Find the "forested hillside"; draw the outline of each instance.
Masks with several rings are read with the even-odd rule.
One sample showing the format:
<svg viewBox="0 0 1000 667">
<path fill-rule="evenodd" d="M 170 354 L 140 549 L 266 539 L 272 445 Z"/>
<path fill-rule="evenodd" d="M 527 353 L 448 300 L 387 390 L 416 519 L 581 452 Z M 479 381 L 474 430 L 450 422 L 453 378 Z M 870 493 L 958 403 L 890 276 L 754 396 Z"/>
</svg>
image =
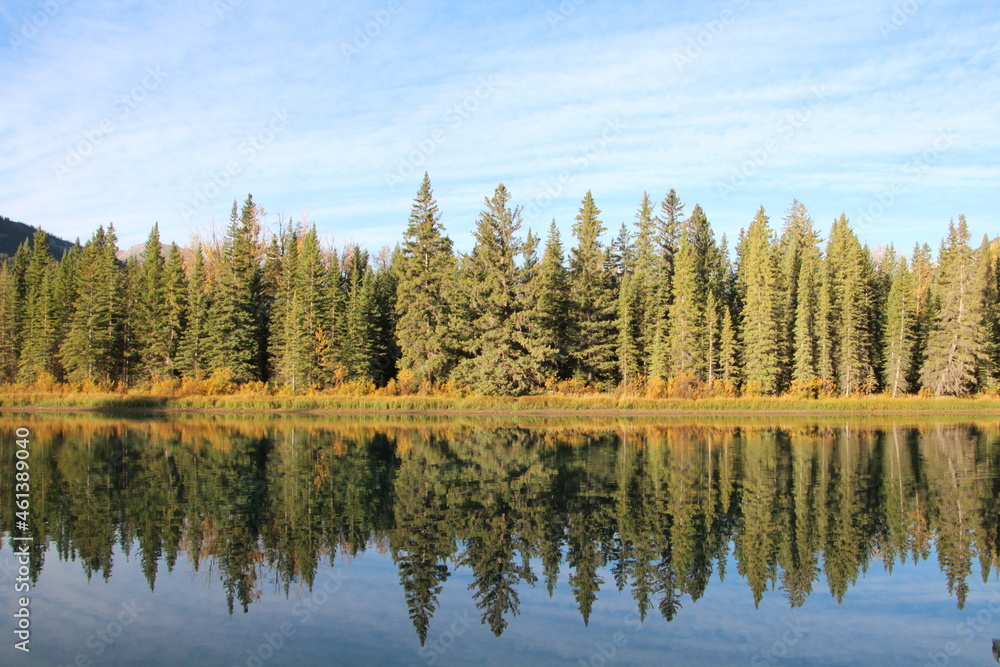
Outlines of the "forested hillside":
<svg viewBox="0 0 1000 667">
<path fill-rule="evenodd" d="M 33 236 L 36 229 L 26 224 L 15 221 L 0 215 L 0 260 L 12 257 L 19 247 Z M 51 235 L 47 235 L 49 250 L 56 257 L 60 257 L 73 247 L 73 243 Z"/>
<path fill-rule="evenodd" d="M 119 262 L 114 227 L 98 229 L 86 244 L 55 261 L 40 230 L 0 270 L 0 382 L 28 384 L 61 381 L 87 386 L 130 387 L 216 376 L 238 383 L 264 382 L 295 393 L 353 384 L 364 392 L 388 385 L 390 391 L 520 395 L 545 391 L 611 390 L 624 385 L 652 396 L 700 397 L 794 393 L 801 396 L 923 393 L 935 396 L 997 391 L 1000 379 L 1000 240 L 972 243 L 964 216 L 949 223 L 936 254 L 926 242 L 908 252 L 863 246 L 844 215 L 820 230 L 801 203 L 795 201 L 778 224 L 760 208 L 733 242 L 715 236 L 705 211 L 696 204 L 689 213 L 673 189 L 658 204 L 644 193 L 633 226 L 623 225 L 608 244 L 600 209 L 588 191 L 566 241 L 553 221 L 544 238 L 521 230 L 520 211 L 502 183 L 483 204 L 470 254 L 454 252 L 426 174 L 414 201 L 405 235 L 394 251 L 374 257 L 360 246 L 337 251 L 322 247 L 316 228 L 283 222 L 273 234 L 262 228 L 262 211 L 249 196 L 240 208 L 235 201 L 220 245 L 161 253 L 158 226 L 153 226 L 143 258 Z"/>
</svg>

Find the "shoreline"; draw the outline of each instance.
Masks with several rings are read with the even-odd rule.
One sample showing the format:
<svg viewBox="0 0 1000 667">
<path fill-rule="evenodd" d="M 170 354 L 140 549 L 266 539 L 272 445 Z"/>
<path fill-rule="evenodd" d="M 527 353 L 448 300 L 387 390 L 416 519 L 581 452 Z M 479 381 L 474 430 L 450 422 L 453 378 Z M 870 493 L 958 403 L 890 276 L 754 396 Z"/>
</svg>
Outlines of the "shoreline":
<svg viewBox="0 0 1000 667">
<path fill-rule="evenodd" d="M 580 417 L 767 416 L 920 416 L 947 415 L 1000 416 L 1000 398 L 988 397 L 962 398 L 895 397 L 875 396 L 826 398 L 760 397 L 682 399 L 662 399 L 602 394 L 579 396 L 548 395 L 521 397 L 364 396 L 278 396 L 233 394 L 180 397 L 108 394 L 24 394 L 18 395 L 0 395 L 0 413 L 45 414 L 78 413 L 156 415 L 209 414 L 248 415 L 340 415 L 461 416 Z"/>
</svg>

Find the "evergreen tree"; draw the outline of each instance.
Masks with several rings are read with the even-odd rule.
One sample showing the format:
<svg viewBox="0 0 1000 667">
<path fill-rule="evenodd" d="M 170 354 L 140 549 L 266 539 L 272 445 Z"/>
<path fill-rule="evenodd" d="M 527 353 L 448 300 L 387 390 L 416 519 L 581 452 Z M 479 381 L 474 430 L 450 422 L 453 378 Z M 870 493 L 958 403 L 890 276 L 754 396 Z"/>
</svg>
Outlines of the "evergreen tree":
<svg viewBox="0 0 1000 667">
<path fill-rule="evenodd" d="M 832 363 L 837 384 L 844 395 L 871 390 L 874 384 L 874 375 L 871 360 L 871 325 L 869 321 L 870 293 L 870 265 L 866 252 L 849 226 L 846 216 L 842 214 L 833 226 L 827 252 L 827 295 L 823 294 L 822 285 L 820 306 L 822 311 L 824 297 L 830 300 L 828 305 L 830 346 L 833 352 Z"/>
<path fill-rule="evenodd" d="M 209 319 L 209 362 L 212 370 L 229 369 L 235 382 L 240 382 L 262 379 L 262 315 L 260 307 L 262 295 L 259 210 L 249 194 L 239 214 L 235 200 L 228 225 L 222 242 Z"/>
<path fill-rule="evenodd" d="M 913 362 L 908 374 L 908 380 L 911 387 L 919 386 L 920 382 L 920 371 L 926 358 L 927 342 L 931 324 L 937 311 L 938 302 L 934 290 L 934 268 L 932 260 L 932 249 L 928 243 L 918 244 L 914 248 L 912 259 L 914 314 L 914 346 Z"/>
<path fill-rule="evenodd" d="M 398 283 L 396 339 L 400 354 L 400 369 L 411 373 L 417 385 L 426 382 L 432 385 L 442 383 L 454 366 L 456 342 L 450 327 L 451 307 L 447 298 L 447 283 L 454 280 L 456 268 L 451 239 L 445 235 L 431 187 L 429 176 L 425 172 L 423 181 L 414 199 L 397 272 Z"/>
<path fill-rule="evenodd" d="M 611 276 L 604 261 L 604 254 L 600 238 L 605 230 L 599 216 L 600 212 L 589 190 L 584 198 L 572 230 L 578 244 L 571 250 L 569 276 L 571 310 L 577 315 L 571 320 L 570 349 L 574 377 L 590 384 L 601 384 L 613 381 L 617 372 L 615 356 L 615 322 L 616 308 Z"/>
<path fill-rule="evenodd" d="M 24 272 L 24 305 L 22 318 L 20 355 L 18 362 L 18 378 L 20 382 L 31 383 L 42 373 L 55 374 L 53 349 L 55 345 L 53 288 L 52 283 L 52 259 L 49 253 L 47 234 L 39 227 L 33 236 L 29 259 Z"/>
<path fill-rule="evenodd" d="M 983 288 L 983 326 L 985 335 L 979 383 L 982 389 L 990 388 L 995 390 L 1000 382 L 1000 237 L 991 241 L 985 236 L 978 252 Z"/>
<path fill-rule="evenodd" d="M 705 366 L 704 350 L 702 344 L 704 337 L 704 311 L 703 290 L 699 280 L 697 251 L 686 234 L 681 240 L 679 249 L 675 257 L 675 271 L 673 281 L 673 300 L 669 310 L 670 323 L 668 352 L 670 361 L 670 376 L 675 377 L 684 376 L 701 379 L 701 374 Z"/>
<path fill-rule="evenodd" d="M 829 323 L 824 321 L 820 313 L 820 272 L 824 265 L 819 249 L 816 245 L 809 245 L 804 248 L 800 258 L 800 264 L 797 276 L 794 320 L 792 381 L 795 385 L 804 387 L 819 377 L 820 355 L 820 337 L 823 330 L 829 331 Z"/>
<path fill-rule="evenodd" d="M 659 283 L 664 279 L 666 262 L 662 249 L 658 249 L 658 238 L 657 221 L 653 213 L 653 205 L 648 193 L 644 192 L 643 197 L 636 215 L 636 232 L 632 254 L 634 258 L 634 289 L 636 293 L 633 311 L 629 314 L 635 319 L 636 333 L 634 343 L 638 360 L 638 371 L 648 377 L 652 373 L 654 345 L 660 321 L 666 318 L 666 304 L 661 302 L 658 293 L 661 289 Z"/>
<path fill-rule="evenodd" d="M 912 366 L 915 346 L 914 327 L 915 308 L 912 276 L 910 272 L 905 258 L 899 258 L 895 263 L 891 285 L 886 306 L 886 325 L 884 346 L 886 357 L 884 388 L 886 392 L 895 395 L 909 391 L 908 374 Z"/>
<path fill-rule="evenodd" d="M 81 255 L 76 304 L 66 337 L 60 348 L 59 355 L 70 381 L 88 380 L 109 382 L 125 371 L 124 362 L 127 357 L 121 337 L 122 306 L 121 302 L 122 278 L 117 257 L 117 241 L 113 226 L 106 231 L 102 226 L 84 247 Z"/>
<path fill-rule="evenodd" d="M 803 335 L 815 335 L 812 328 L 815 311 L 807 305 L 801 313 L 805 321 L 799 322 L 800 309 L 798 305 L 800 296 L 811 300 L 811 295 L 800 287 L 801 281 L 815 281 L 815 274 L 808 274 L 816 268 L 814 263 L 819 254 L 819 237 L 804 205 L 795 200 L 790 207 L 777 248 L 780 271 L 780 307 L 781 327 L 778 356 L 781 369 L 780 387 L 786 387 L 794 379 L 805 381 L 811 380 L 815 372 L 808 367 L 815 365 L 810 350 L 816 340 L 800 341 L 796 338 L 801 324 Z"/>
<path fill-rule="evenodd" d="M 523 242 L 515 235 L 521 224 L 520 207 L 508 208 L 510 195 L 501 183 L 491 199 L 485 199 L 486 209 L 481 212 L 474 235 L 476 243 L 470 256 L 464 281 L 468 294 L 470 319 L 467 323 L 468 358 L 462 360 L 455 373 L 463 384 L 478 393 L 517 395 L 528 393 L 540 386 L 544 380 L 542 367 L 545 351 L 534 348 L 526 328 L 530 325 L 530 312 L 524 309 L 524 282 L 516 260 L 523 250 Z"/>
<path fill-rule="evenodd" d="M 772 234 L 762 206 L 750 225 L 746 235 L 747 241 L 741 267 L 746 292 L 745 303 L 742 313 L 742 338 L 744 347 L 743 372 L 745 390 L 752 394 L 772 394 L 778 390 L 780 377 L 779 353 L 781 321 L 780 312 L 779 274 L 772 243 Z"/>
<path fill-rule="evenodd" d="M 175 243 L 171 243 L 168 253 L 165 266 L 165 302 L 167 337 L 166 335 L 167 367 L 172 374 L 177 374 L 180 338 L 187 325 L 188 316 L 187 309 L 188 288 L 183 259 L 179 248 Z"/>
<path fill-rule="evenodd" d="M 156 380 L 162 377 L 168 372 L 170 361 L 170 342 L 171 334 L 166 294 L 165 263 L 161 253 L 161 247 L 158 223 L 154 225 L 145 246 L 140 271 L 137 297 L 138 301 L 135 324 L 136 340 L 140 364 L 147 379 Z"/>
<path fill-rule="evenodd" d="M 181 333 L 178 345 L 178 368 L 183 376 L 199 380 L 210 369 L 208 356 L 210 351 L 207 339 L 209 323 L 210 304 L 204 258 L 201 245 L 195 247 L 193 265 L 187 287 L 187 311 L 186 326 Z"/>
<path fill-rule="evenodd" d="M 676 268 L 676 258 L 684 224 L 683 215 L 684 206 L 680 201 L 675 190 L 671 189 L 661 204 L 661 214 L 657 219 L 658 224 L 657 245 L 659 251 L 660 269 L 653 283 L 653 303 L 649 308 L 650 313 L 652 337 L 649 343 L 649 374 L 651 378 L 664 378 L 671 373 L 670 345 L 671 347 L 669 313 L 674 300 L 674 287 Z"/>
<path fill-rule="evenodd" d="M 938 395 L 964 395 L 976 388 L 976 369 L 984 349 L 983 309 L 984 279 L 975 255 L 968 243 L 970 235 L 964 216 L 960 216 L 958 224 L 950 223 L 948 237 L 942 244 L 937 268 L 936 283 L 941 303 L 929 331 L 927 347 L 927 358 L 921 373 L 921 384 Z"/>
<path fill-rule="evenodd" d="M 551 223 L 542 257 L 533 276 L 527 283 L 530 323 L 528 330 L 533 333 L 534 345 L 548 351 L 540 357 L 541 369 L 546 379 L 553 380 L 568 378 L 569 367 L 567 361 L 567 322 L 569 313 L 567 277 L 560 234 L 554 218 Z"/>
<path fill-rule="evenodd" d="M 355 246 L 346 259 L 348 288 L 342 325 L 343 336 L 339 343 L 339 361 L 346 379 L 376 381 L 378 369 L 376 361 L 382 355 L 380 331 L 376 317 L 378 305 L 373 272 L 368 265 L 368 253 Z"/>
<path fill-rule="evenodd" d="M 17 334 L 15 325 L 18 319 L 18 303 L 16 297 L 16 284 L 14 272 L 8 264 L 0 262 L 0 383 L 7 384 L 16 381 L 18 360 L 16 343 L 17 339 Z"/>
</svg>

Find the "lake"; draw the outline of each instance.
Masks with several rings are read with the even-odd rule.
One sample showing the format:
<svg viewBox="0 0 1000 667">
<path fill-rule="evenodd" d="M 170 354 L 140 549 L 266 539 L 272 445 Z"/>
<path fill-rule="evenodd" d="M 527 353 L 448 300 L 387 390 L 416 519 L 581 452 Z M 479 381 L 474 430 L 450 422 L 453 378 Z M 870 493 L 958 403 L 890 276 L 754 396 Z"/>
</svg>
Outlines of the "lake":
<svg viewBox="0 0 1000 667">
<path fill-rule="evenodd" d="M 144 417 L 4 414 L 0 419 L 0 610 L 4 619 L 0 665 L 584 665 L 981 665 L 994 663 L 992 638 L 1000 636 L 1000 420 L 981 417 L 609 418 L 205 415 Z M 18 428 L 29 428 L 30 502 L 25 531 L 15 503 Z M 30 655 L 16 649 L 20 597 L 30 595 Z M 17 593 L 20 549 L 27 549 L 30 591 Z"/>
</svg>

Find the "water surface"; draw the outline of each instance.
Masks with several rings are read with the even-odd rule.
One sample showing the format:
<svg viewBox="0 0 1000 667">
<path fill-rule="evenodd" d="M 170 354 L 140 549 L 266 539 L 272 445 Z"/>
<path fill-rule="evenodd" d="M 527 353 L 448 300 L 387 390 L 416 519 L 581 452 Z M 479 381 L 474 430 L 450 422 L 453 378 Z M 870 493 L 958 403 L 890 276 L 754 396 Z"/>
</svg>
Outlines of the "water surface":
<svg viewBox="0 0 1000 667">
<path fill-rule="evenodd" d="M 660 420 L 341 418 L 150 418 L 8 415 L 0 419 L 0 602 L 5 628 L 0 664 L 292 665 L 605 664 L 992 664 L 991 638 L 1000 636 L 1000 425 L 995 421 L 772 419 Z M 32 641 L 30 657 L 14 649 L 15 574 L 14 430 L 31 428 Z"/>
</svg>

